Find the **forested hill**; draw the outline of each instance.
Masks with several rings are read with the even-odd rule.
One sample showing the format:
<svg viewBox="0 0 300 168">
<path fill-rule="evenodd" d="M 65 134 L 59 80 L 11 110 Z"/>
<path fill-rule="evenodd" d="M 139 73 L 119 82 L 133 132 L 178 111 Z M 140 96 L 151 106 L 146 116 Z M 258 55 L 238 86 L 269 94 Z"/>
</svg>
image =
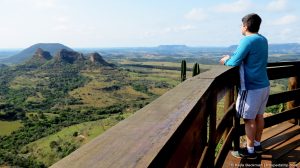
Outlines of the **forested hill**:
<svg viewBox="0 0 300 168">
<path fill-rule="evenodd" d="M 81 53 L 71 50 L 62 49 L 57 52 L 56 55 L 53 56 L 47 51 L 42 50 L 44 49 L 38 48 L 30 59 L 26 61 L 22 64 L 19 66 L 30 68 L 39 68 L 37 67 L 45 68 L 49 67 L 48 68 L 60 66 L 70 66 L 67 64 L 73 64 L 71 65 L 80 69 L 90 66 L 108 66 L 112 67 L 116 66 L 105 61 L 99 53 L 95 53 L 85 54 Z"/>
<path fill-rule="evenodd" d="M 16 64 L 23 62 L 26 60 L 28 60 L 36 51 L 39 48 L 43 50 L 48 51 L 51 55 L 55 55 L 59 50 L 65 49 L 71 51 L 72 51 L 72 49 L 62 44 L 58 43 L 37 43 L 23 50 L 17 54 L 3 60 L 3 62 L 9 63 Z"/>
</svg>

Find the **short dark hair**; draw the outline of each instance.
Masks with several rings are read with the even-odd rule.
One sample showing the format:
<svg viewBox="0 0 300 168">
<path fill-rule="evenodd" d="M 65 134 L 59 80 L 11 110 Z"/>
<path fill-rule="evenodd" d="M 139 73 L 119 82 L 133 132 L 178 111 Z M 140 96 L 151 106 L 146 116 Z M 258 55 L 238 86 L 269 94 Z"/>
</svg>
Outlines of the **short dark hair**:
<svg viewBox="0 0 300 168">
<path fill-rule="evenodd" d="M 249 14 L 243 17 L 242 20 L 244 26 L 247 26 L 249 32 L 255 33 L 259 31 L 260 25 L 262 20 L 259 15 L 255 14 L 256 13 L 253 13 Z"/>
</svg>

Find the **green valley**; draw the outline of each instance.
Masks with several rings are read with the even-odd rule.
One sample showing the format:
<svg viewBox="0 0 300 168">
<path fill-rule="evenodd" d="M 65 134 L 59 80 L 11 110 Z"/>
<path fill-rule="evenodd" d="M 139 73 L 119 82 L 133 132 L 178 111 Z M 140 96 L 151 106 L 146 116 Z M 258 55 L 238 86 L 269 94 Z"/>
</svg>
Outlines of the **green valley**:
<svg viewBox="0 0 300 168">
<path fill-rule="evenodd" d="M 176 70 L 153 69 L 147 68 L 122 66 L 111 64 L 102 59 L 100 55 L 96 53 L 85 55 L 72 51 L 61 50 L 55 57 L 49 59 L 45 59 L 45 51 L 37 50 L 34 56 L 25 63 L 13 66 L 5 67 L 0 70 L 0 108 L 0 165 L 15 165 L 23 167 L 48 167 L 114 125 L 132 114 L 175 86 L 180 82 L 180 72 Z"/>
</svg>

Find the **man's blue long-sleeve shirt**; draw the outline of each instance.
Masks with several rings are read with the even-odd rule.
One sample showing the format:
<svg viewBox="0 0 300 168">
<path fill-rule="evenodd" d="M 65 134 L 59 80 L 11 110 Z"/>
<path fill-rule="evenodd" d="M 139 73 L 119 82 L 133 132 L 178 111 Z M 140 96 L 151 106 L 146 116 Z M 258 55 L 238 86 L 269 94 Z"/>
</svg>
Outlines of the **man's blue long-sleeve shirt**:
<svg viewBox="0 0 300 168">
<path fill-rule="evenodd" d="M 243 39 L 242 38 L 238 47 L 231 57 L 225 63 L 225 65 L 230 66 L 240 66 L 241 90 L 251 90 L 263 88 L 269 86 L 269 81 L 266 69 L 268 57 L 268 44 L 267 39 L 263 36 L 259 34 L 253 34 L 245 37 Z"/>
</svg>

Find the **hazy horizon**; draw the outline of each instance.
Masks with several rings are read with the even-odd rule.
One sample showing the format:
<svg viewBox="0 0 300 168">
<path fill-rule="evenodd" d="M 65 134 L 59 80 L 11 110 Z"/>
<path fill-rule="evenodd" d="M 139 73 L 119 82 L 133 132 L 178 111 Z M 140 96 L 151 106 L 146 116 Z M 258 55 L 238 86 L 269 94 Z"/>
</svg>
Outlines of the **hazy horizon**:
<svg viewBox="0 0 300 168">
<path fill-rule="evenodd" d="M 208 46 L 194 46 L 183 44 L 159 44 L 155 46 L 129 46 L 125 47 L 119 46 L 113 47 L 115 46 L 107 47 L 74 47 L 64 44 L 62 45 L 64 45 L 73 49 L 115 49 L 138 48 L 153 48 L 161 46 L 177 46 L 175 45 L 182 46 L 180 45 L 192 48 L 226 48 L 230 47 L 234 45 L 239 45 L 237 44 L 233 44 L 226 46 L 212 46 L 214 45 Z M 24 48 L 0 48 L 0 51 L 13 51 L 20 50 L 20 51 L 30 47 L 35 44 L 33 44 Z M 294 42 L 289 42 L 285 43 L 269 43 L 269 45 L 286 44 L 299 44 L 300 46 L 300 43 Z M 61 44 L 63 43 L 59 43 Z"/>
</svg>

